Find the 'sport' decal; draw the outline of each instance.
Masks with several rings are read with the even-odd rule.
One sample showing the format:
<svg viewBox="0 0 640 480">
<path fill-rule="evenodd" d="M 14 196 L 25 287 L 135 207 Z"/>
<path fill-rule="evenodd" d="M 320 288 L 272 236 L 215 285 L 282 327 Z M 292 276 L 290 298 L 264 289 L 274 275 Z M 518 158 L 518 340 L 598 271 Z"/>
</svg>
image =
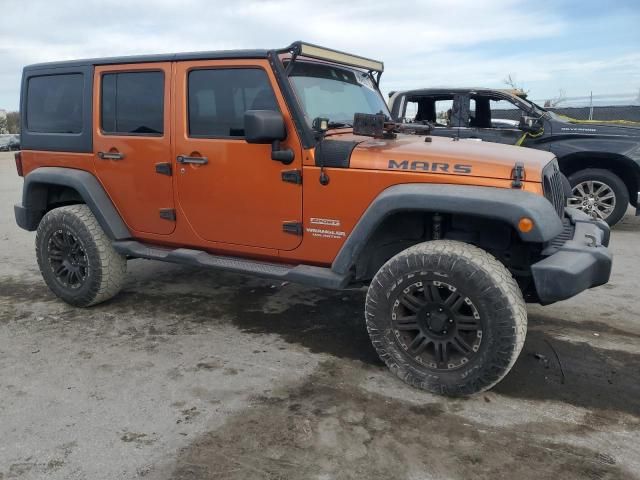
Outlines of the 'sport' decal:
<svg viewBox="0 0 640 480">
<path fill-rule="evenodd" d="M 388 169 L 396 169 L 416 171 L 422 171 L 439 173 L 470 174 L 472 173 L 472 165 L 464 164 L 451 164 L 443 162 L 436 162 L 416 161 L 402 160 L 404 161 L 389 160 L 388 165 Z"/>
<path fill-rule="evenodd" d="M 340 220 L 323 218 L 311 217 L 310 219 L 310 223 L 312 224 L 319 225 L 336 226 L 340 226 Z"/>
<path fill-rule="evenodd" d="M 323 218 L 317 217 L 310 217 L 308 222 L 312 225 L 316 225 L 319 227 L 307 227 L 306 232 L 314 237 L 334 239 L 340 239 L 345 238 L 346 232 L 333 229 L 337 227 L 340 227 L 341 223 L 338 219 Z"/>
</svg>

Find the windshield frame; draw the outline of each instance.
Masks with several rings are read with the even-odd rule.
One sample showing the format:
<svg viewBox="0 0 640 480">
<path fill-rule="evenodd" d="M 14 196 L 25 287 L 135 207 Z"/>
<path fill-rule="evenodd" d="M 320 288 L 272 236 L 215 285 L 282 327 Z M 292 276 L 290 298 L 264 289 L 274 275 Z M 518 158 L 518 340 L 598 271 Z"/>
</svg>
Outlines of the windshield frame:
<svg viewBox="0 0 640 480">
<path fill-rule="evenodd" d="M 536 114 L 540 116 L 544 116 L 550 113 L 542 107 L 529 100 L 525 98 L 520 97 L 511 93 L 501 92 L 508 96 L 514 103 L 523 105 L 524 109 L 531 113 Z"/>
<path fill-rule="evenodd" d="M 302 108 L 294 91 L 290 81 L 285 67 L 285 63 L 289 63 L 293 56 L 290 48 L 283 50 L 272 50 L 267 52 L 267 58 L 275 77 L 277 85 L 277 89 L 282 96 L 287 107 L 287 112 L 290 116 L 299 139 L 302 145 L 303 149 L 308 149 L 315 148 L 324 135 L 323 133 L 315 131 L 308 125 L 305 119 L 305 113 Z M 380 72 L 378 72 L 378 77 L 375 82 L 378 94 L 384 99 L 379 89 L 379 82 Z M 325 62 L 324 62 L 344 69 L 343 65 L 337 62 Z M 307 57 L 296 57 L 296 59 L 307 61 Z M 368 72 L 372 76 L 377 72 Z M 323 62 L 314 59 L 310 61 Z M 288 132 L 289 135 L 295 132 Z"/>
<path fill-rule="evenodd" d="M 378 86 L 378 82 L 371 71 L 361 69 L 331 62 L 303 57 L 298 57 L 293 61 L 297 64 L 307 64 L 320 66 L 340 70 L 356 75 L 365 75 L 371 84 L 367 85 L 362 84 L 360 88 L 367 88 L 376 94 L 380 102 L 380 105 L 384 107 L 384 114 L 391 119 L 390 109 L 381 92 Z M 319 134 L 311 129 L 311 125 L 314 119 L 309 117 L 304 104 L 298 94 L 298 89 L 292 80 L 294 69 L 290 68 L 291 59 L 283 59 L 283 64 L 286 70 L 288 83 L 291 87 L 295 99 L 303 115 L 303 123 L 313 131 L 316 136 Z M 328 130 L 341 129 L 352 129 L 353 118 L 349 119 L 333 119 L 329 118 L 330 122 L 334 122 L 338 124 L 346 124 L 343 126 L 332 127 Z M 368 113 L 366 112 L 353 112 L 356 113 Z"/>
</svg>

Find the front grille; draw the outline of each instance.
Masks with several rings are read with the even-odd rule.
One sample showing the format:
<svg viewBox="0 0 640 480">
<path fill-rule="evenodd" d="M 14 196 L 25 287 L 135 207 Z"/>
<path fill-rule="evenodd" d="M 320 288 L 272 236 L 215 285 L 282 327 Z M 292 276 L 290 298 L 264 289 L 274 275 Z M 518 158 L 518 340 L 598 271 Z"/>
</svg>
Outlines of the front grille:
<svg viewBox="0 0 640 480">
<path fill-rule="evenodd" d="M 563 179 L 556 160 L 555 159 L 544 168 L 542 175 L 543 190 L 545 198 L 551 202 L 560 218 L 564 218 L 564 211 L 566 204 L 566 199 L 564 191 Z"/>
</svg>

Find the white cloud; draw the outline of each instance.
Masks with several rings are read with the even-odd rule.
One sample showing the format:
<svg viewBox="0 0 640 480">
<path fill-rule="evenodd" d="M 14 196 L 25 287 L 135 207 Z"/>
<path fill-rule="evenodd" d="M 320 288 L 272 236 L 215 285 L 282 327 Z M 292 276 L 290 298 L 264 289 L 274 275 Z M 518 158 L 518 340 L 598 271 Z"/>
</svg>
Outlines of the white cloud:
<svg viewBox="0 0 640 480">
<path fill-rule="evenodd" d="M 385 90 L 443 84 L 498 85 L 507 73 L 515 73 L 520 81 L 545 91 L 556 91 L 555 81 L 557 77 L 572 79 L 585 75 L 605 75 L 611 71 L 625 71 L 629 78 L 638 78 L 637 57 L 623 55 L 590 59 L 586 53 L 560 53 L 531 57 L 525 53 L 498 57 L 488 52 L 484 55 L 478 54 L 479 48 L 492 42 L 508 46 L 554 38 L 568 28 L 567 22 L 549 8 L 533 7 L 523 0 L 413 0 L 401 2 L 352 0 L 209 1 L 203 0 L 140 0 L 82 1 L 2 0 L 4 14 L 0 34 L 0 107 L 17 108 L 21 69 L 25 64 L 63 59 L 150 53 L 241 48 L 268 48 L 285 46 L 294 40 L 301 39 L 383 60 L 387 68 L 382 81 Z M 600 82 L 609 88 L 613 81 Z"/>
</svg>

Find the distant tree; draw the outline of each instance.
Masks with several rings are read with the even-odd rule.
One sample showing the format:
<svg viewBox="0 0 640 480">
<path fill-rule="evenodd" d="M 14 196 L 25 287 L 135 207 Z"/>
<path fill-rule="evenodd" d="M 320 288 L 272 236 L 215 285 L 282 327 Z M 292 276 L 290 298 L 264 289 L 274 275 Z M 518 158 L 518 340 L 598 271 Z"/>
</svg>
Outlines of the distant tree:
<svg viewBox="0 0 640 480">
<path fill-rule="evenodd" d="M 7 119 L 4 115 L 0 115 L 0 134 L 4 134 L 8 133 L 7 124 Z"/>
<path fill-rule="evenodd" d="M 530 90 L 525 90 L 523 86 L 517 82 L 515 75 L 509 73 L 505 79 L 503 79 L 503 83 L 515 90 L 518 90 L 524 93 L 524 96 L 528 95 L 529 91 Z"/>
<path fill-rule="evenodd" d="M 20 117 L 19 112 L 14 111 L 6 113 L 6 121 L 7 125 L 8 133 L 15 134 L 20 134 Z"/>
</svg>

